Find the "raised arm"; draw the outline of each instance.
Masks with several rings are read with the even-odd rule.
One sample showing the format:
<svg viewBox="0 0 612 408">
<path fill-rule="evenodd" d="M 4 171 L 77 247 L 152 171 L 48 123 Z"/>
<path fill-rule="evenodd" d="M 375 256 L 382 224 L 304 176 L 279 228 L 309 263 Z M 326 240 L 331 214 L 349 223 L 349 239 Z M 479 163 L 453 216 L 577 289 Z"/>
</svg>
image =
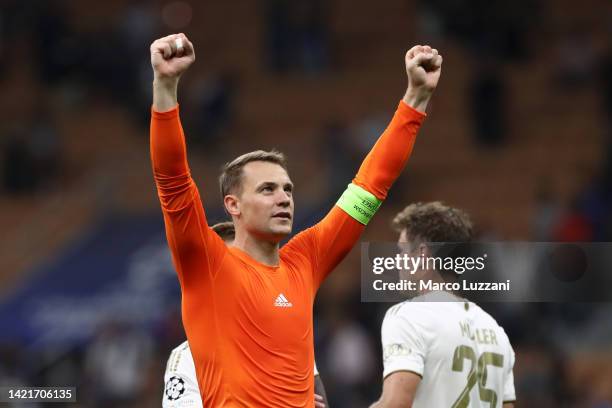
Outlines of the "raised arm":
<svg viewBox="0 0 612 408">
<path fill-rule="evenodd" d="M 150 48 L 152 65 L 154 73 L 153 88 L 153 99 L 150 138 L 152 167 L 166 227 L 166 235 L 184 294 L 186 288 L 199 291 L 206 278 L 213 276 L 225 249 L 223 242 L 207 225 L 205 214 L 197 188 L 191 176 L 187 161 L 187 153 L 184 135 L 180 120 L 177 99 L 177 89 L 180 77 L 196 59 L 193 46 L 184 34 L 176 34 L 159 39 L 152 43 Z"/>
<path fill-rule="evenodd" d="M 385 199 L 390 188 L 405 166 L 412 151 L 418 130 L 425 116 L 424 112 L 437 85 L 441 73 L 442 59 L 437 50 L 430 47 L 417 45 L 409 50 L 405 56 L 405 63 L 408 81 L 408 87 L 392 121 L 363 162 L 353 183 L 375 196 L 375 200 L 378 204 Z"/>
<path fill-rule="evenodd" d="M 170 177 L 188 173 L 186 147 L 183 132 L 178 115 L 177 89 L 180 77 L 195 60 L 195 52 L 191 43 L 182 33 L 161 38 L 153 42 L 150 47 L 151 59 L 154 74 L 153 87 L 153 97 L 151 131 L 151 154 L 154 172 L 157 182 L 157 176 Z"/>
<path fill-rule="evenodd" d="M 389 189 L 404 167 L 412 151 L 418 130 L 425 116 L 424 112 L 437 85 L 441 72 L 442 58 L 435 49 L 425 46 L 415 46 L 405 54 L 405 63 L 408 80 L 408 87 L 392 120 L 363 162 L 355 178 L 338 202 L 323 220 L 313 227 L 296 236 L 288 245 L 307 246 L 309 253 L 313 253 L 317 281 L 320 283 L 325 277 L 341 260 L 357 241 L 364 227 L 373 216 L 387 195 Z"/>
</svg>

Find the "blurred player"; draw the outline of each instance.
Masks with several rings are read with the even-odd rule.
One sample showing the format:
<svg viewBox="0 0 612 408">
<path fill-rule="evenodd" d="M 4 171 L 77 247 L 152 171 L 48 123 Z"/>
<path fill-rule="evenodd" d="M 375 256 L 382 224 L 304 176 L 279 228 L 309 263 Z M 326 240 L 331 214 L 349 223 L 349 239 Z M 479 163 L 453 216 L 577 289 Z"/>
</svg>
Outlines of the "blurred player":
<svg viewBox="0 0 612 408">
<path fill-rule="evenodd" d="M 165 221 L 167 237 L 182 290 L 182 313 L 184 326 L 195 363 L 199 387 L 205 407 L 243 406 L 300 407 L 311 405 L 314 397 L 313 367 L 314 363 L 312 305 L 320 284 L 355 244 L 365 226 L 378 209 L 409 157 L 427 105 L 440 77 L 442 59 L 436 50 L 426 46 L 414 46 L 405 55 L 408 88 L 391 122 L 363 163 L 353 181 L 334 207 L 317 225 L 298 234 L 280 249 L 279 242 L 291 233 L 294 213 L 293 187 L 283 155 L 277 152 L 256 151 L 241 156 L 226 165 L 220 178 L 224 206 L 234 223 L 237 232 L 233 246 L 229 249 L 208 225 L 200 196 L 189 170 L 184 136 L 178 114 L 177 89 L 180 77 L 195 60 L 193 45 L 182 33 L 157 39 L 150 48 L 154 73 L 151 130 L 151 153 L 154 175 Z"/>
<path fill-rule="evenodd" d="M 162 408 L 202 408 L 202 402 L 198 386 L 193 358 L 187 340 L 172 351 L 167 363 L 164 378 L 165 387 L 162 402 Z M 211 226 L 211 229 L 220 236 L 223 241 L 230 247 L 235 237 L 235 230 L 232 222 L 221 222 Z M 328 404 L 324 387 L 315 363 L 314 367 L 315 385 L 315 408 L 325 408 Z"/>
<path fill-rule="evenodd" d="M 430 292 L 421 294 L 418 298 L 397 304 L 388 310 L 382 324 L 383 372 L 383 389 L 381 398 L 371 408 L 414 407 L 456 407 L 513 407 L 515 399 L 513 372 L 515 356 L 507 335 L 492 317 L 478 306 L 449 292 Z M 411 204 L 395 217 L 393 225 L 400 234 L 398 244 L 411 256 L 434 256 L 426 243 L 441 242 L 469 242 L 472 238 L 472 224 L 469 218 L 463 211 L 446 206 L 438 202 Z M 420 279 L 430 279 L 441 282 L 457 279 L 453 272 L 420 269 L 415 275 Z"/>
</svg>

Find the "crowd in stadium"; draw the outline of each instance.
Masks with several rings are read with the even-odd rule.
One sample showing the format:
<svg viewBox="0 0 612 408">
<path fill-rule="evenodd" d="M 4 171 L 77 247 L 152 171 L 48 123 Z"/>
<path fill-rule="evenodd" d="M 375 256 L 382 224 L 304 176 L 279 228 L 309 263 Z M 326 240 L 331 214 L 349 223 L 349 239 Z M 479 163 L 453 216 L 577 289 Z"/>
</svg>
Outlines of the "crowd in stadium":
<svg viewBox="0 0 612 408">
<path fill-rule="evenodd" d="M 363 241 L 394 241 L 397 237 L 389 225 L 392 215 L 412 201 L 441 200 L 464 208 L 473 215 L 480 240 L 607 242 L 612 236 L 612 15 L 605 1 L 590 0 L 576 13 L 570 1 L 534 0 L 507 2 L 388 1 L 384 6 L 365 1 L 296 1 L 270 0 L 249 5 L 180 1 L 124 1 L 88 6 L 86 2 L 5 0 L 0 5 L 0 82 L 5 90 L 0 125 L 0 229 L 15 239 L 3 239 L 0 251 L 0 307 L 60 254 L 77 250 L 79 241 L 98 223 L 116 214 L 153 214 L 162 225 L 148 155 L 148 131 L 151 103 L 149 45 L 158 36 L 185 31 L 198 47 L 198 65 L 186 76 L 180 103 L 193 170 L 214 221 L 224 220 L 217 184 L 220 165 L 239 154 L 259 147 L 286 151 L 299 202 L 297 231 L 319 219 L 346 187 L 367 152 L 385 126 L 403 91 L 402 54 L 413 44 L 429 42 L 445 53 L 444 75 L 410 163 Z M 170 351 L 185 339 L 178 295 L 174 306 L 158 312 L 157 320 L 139 323 L 113 315 L 101 320 L 89 338 L 66 344 L 27 346 L 0 333 L 0 384 L 45 385 L 73 384 L 78 387 L 78 407 L 147 407 L 161 404 L 164 368 Z M 612 326 L 609 303 L 493 303 L 481 305 L 504 327 L 516 352 L 515 383 L 520 407 L 612 407 Z M 331 407 L 366 407 L 379 397 L 382 377 L 380 326 L 389 304 L 361 303 L 358 248 L 342 263 L 322 287 L 315 303 L 315 355 Z M 39 222 L 43 215 L 55 222 Z"/>
</svg>

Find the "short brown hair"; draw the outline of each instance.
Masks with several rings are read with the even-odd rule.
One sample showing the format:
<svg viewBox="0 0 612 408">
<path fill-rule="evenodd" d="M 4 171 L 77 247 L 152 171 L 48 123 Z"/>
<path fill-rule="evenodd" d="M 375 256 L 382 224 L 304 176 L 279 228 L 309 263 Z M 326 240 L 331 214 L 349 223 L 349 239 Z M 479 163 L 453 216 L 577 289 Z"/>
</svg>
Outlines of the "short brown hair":
<svg viewBox="0 0 612 408">
<path fill-rule="evenodd" d="M 220 222 L 211 226 L 211 229 L 220 236 L 223 241 L 233 241 L 235 238 L 235 228 L 233 222 L 229 221 Z"/>
<path fill-rule="evenodd" d="M 404 230 L 408 233 L 411 238 L 425 242 L 471 242 L 473 231 L 473 224 L 468 215 L 463 211 L 446 205 L 438 201 L 425 203 L 416 203 L 409 205 L 403 210 L 397 214 L 393 220 L 392 225 L 396 231 L 400 232 Z"/>
<path fill-rule="evenodd" d="M 275 150 L 269 151 L 258 150 L 241 155 L 232 161 L 227 163 L 223 166 L 219 181 L 222 198 L 229 194 L 240 191 L 243 169 L 246 164 L 256 161 L 263 161 L 277 164 L 287 171 L 287 166 L 285 156 L 280 152 Z"/>
</svg>

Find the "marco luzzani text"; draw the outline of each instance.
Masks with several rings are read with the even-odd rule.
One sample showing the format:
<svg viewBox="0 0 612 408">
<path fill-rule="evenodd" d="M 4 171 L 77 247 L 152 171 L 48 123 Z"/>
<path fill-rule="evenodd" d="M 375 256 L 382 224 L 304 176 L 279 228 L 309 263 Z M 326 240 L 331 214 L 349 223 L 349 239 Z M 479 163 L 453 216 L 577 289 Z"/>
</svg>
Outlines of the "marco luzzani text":
<svg viewBox="0 0 612 408">
<path fill-rule="evenodd" d="M 415 291 L 419 292 L 434 291 L 510 291 L 510 280 L 499 282 L 488 282 L 468 281 L 464 280 L 451 282 L 441 282 L 437 280 L 417 278 L 413 276 L 418 272 L 431 271 L 446 271 L 461 275 L 467 272 L 484 271 L 487 254 L 477 257 L 452 257 L 410 256 L 406 254 L 398 254 L 392 257 L 377 257 L 372 260 L 372 272 L 376 275 L 380 275 L 387 271 L 399 271 L 400 280 L 395 282 L 385 282 L 379 278 L 373 281 L 373 289 L 377 291 Z M 407 274 L 411 275 L 413 279 L 402 279 Z"/>
</svg>

